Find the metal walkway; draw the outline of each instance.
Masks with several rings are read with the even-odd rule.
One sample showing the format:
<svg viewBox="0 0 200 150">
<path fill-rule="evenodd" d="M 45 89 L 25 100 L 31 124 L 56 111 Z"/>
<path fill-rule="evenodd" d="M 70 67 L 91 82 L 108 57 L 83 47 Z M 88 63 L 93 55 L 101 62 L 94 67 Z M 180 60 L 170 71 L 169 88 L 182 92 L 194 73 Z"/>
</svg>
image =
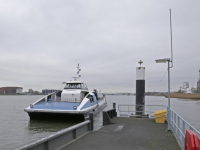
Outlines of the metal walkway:
<svg viewBox="0 0 200 150">
<path fill-rule="evenodd" d="M 69 144 L 63 148 L 61 149 L 64 150 L 74 149 L 79 150 L 134 150 L 181 150 L 172 132 L 170 131 L 166 131 L 167 127 L 167 124 L 156 124 L 154 119 L 140 118 L 129 118 L 117 117 L 119 118 L 114 118 L 111 120 L 117 124 L 114 124 L 108 125 L 96 131 L 91 132 Z"/>
</svg>

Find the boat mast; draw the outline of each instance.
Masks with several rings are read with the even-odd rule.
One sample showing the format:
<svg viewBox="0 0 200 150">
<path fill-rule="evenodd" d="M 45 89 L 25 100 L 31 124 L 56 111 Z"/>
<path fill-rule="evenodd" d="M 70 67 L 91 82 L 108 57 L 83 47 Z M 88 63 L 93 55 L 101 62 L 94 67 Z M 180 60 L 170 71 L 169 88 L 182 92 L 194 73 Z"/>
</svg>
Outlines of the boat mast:
<svg viewBox="0 0 200 150">
<path fill-rule="evenodd" d="M 81 69 L 79 65 L 79 64 L 78 62 L 77 68 L 78 72 L 77 70 L 77 77 L 73 77 L 74 79 L 74 81 L 79 81 L 79 78 L 82 76 L 78 73 L 80 73 Z"/>
</svg>

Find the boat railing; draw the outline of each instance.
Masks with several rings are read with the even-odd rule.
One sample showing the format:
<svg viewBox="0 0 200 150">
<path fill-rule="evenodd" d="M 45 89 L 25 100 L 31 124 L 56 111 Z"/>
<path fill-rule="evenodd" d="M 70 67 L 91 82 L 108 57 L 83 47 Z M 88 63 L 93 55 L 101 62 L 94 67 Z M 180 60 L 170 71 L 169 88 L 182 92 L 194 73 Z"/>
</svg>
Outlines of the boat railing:
<svg viewBox="0 0 200 150">
<path fill-rule="evenodd" d="M 68 98 L 61 98 L 59 99 L 54 99 L 53 102 L 60 102 L 58 101 L 67 102 L 72 102 L 79 103 L 83 100 L 79 99 L 75 98 L 76 99 Z"/>
<path fill-rule="evenodd" d="M 56 92 L 54 92 L 48 95 L 43 98 L 44 99 L 50 102 L 62 102 L 60 101 L 65 102 L 69 102 L 80 103 L 82 100 L 78 98 L 71 98 L 61 97 L 56 95 Z"/>
<path fill-rule="evenodd" d="M 163 105 L 118 105 L 118 108 L 119 116 L 124 116 L 128 117 L 134 113 L 139 112 L 141 112 L 145 114 L 149 114 L 149 118 L 155 118 L 154 114 L 153 116 L 152 114 L 156 113 L 154 112 L 161 109 L 166 109 L 167 111 L 166 119 L 170 125 L 170 129 L 174 134 L 178 143 L 182 150 L 184 150 L 185 138 L 186 129 L 187 130 L 192 130 L 200 139 L 200 131 L 199 131 L 184 119 L 174 111 L 172 109 L 168 110 L 168 107 Z M 136 106 L 144 107 L 143 111 L 137 111 L 135 110 Z M 167 117 L 167 116 L 169 115 L 169 121 Z"/>
</svg>

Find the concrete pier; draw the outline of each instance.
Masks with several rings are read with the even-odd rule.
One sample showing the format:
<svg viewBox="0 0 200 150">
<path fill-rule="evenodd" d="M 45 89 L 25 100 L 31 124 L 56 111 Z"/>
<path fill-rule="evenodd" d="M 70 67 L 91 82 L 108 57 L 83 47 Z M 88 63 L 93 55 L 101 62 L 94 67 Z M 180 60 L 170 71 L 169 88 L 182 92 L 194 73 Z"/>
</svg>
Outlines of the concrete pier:
<svg viewBox="0 0 200 150">
<path fill-rule="evenodd" d="M 128 118 L 116 117 L 118 118 L 113 118 L 112 120 L 115 124 L 108 125 L 98 130 L 90 132 L 91 133 L 87 134 L 64 147 L 62 150 L 67 150 L 71 149 L 80 150 L 133 150 L 181 150 L 172 132 L 170 131 L 166 131 L 167 129 L 167 123 L 163 124 L 157 124 L 155 123 L 155 119 L 139 118 L 133 118 L 135 117 Z"/>
</svg>

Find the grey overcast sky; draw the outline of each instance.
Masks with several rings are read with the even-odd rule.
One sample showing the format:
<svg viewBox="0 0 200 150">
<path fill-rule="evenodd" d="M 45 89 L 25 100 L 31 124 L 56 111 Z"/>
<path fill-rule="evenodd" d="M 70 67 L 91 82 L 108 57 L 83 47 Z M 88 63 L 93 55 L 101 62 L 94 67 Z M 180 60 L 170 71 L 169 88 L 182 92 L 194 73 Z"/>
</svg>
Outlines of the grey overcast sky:
<svg viewBox="0 0 200 150">
<path fill-rule="evenodd" d="M 199 77 L 200 61 L 200 0 L 185 1 L 179 0 L 81 0 L 4 0 L 0 0 L 0 87 L 7 86 L 22 86 L 24 91 L 31 89 L 40 91 L 45 88 L 59 89 L 61 86 L 61 82 L 70 80 L 76 73 L 76 66 L 80 62 L 82 70 L 81 72 L 82 78 L 87 84 L 90 90 L 96 88 L 104 92 L 135 92 L 135 88 L 136 68 L 139 60 L 144 60 L 143 64 L 146 68 L 146 91 L 167 91 L 167 75 L 163 78 L 167 70 L 167 64 L 156 64 L 155 59 L 170 57 L 170 28 L 169 9 L 172 9 L 173 40 L 174 58 L 174 68 L 171 69 L 171 86 L 174 90 L 178 90 L 185 80 L 192 86 L 196 87 L 197 78 Z"/>
</svg>

